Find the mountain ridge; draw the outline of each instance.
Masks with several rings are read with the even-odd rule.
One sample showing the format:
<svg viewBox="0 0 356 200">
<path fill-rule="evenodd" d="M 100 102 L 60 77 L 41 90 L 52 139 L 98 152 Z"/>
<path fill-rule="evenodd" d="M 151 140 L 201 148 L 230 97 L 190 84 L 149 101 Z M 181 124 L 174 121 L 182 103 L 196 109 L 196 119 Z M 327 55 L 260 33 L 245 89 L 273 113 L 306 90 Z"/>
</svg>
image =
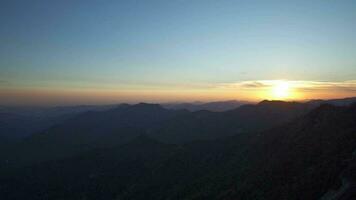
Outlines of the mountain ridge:
<svg viewBox="0 0 356 200">
<path fill-rule="evenodd" d="M 132 142 L 102 151 L 96 151 L 77 157 L 70 158 L 60 161 L 52 161 L 14 171 L 13 175 L 6 175 L 9 180 L 0 191 L 13 199 L 22 199 L 24 194 L 39 198 L 46 197 L 53 199 L 76 199 L 84 197 L 88 199 L 263 199 L 289 199 L 293 200 L 302 199 L 319 199 L 344 186 L 341 177 L 351 181 L 356 181 L 352 171 L 356 170 L 356 165 L 352 165 L 356 147 L 356 104 L 346 106 L 321 105 L 304 115 L 270 129 L 231 136 L 214 140 L 196 141 L 179 145 L 164 144 L 144 134 L 136 137 Z M 340 192 L 338 200 L 351 200 L 355 192 L 351 188 Z M 19 184 L 24 187 L 18 188 Z M 41 180 L 36 182 L 30 180 Z"/>
</svg>

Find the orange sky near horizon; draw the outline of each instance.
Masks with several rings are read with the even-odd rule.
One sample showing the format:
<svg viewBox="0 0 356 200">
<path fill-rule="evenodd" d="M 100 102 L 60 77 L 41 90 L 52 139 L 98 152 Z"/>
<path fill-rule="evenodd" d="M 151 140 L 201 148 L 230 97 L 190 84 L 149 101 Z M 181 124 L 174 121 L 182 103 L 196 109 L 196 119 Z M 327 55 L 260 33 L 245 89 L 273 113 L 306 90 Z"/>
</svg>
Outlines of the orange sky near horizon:
<svg viewBox="0 0 356 200">
<path fill-rule="evenodd" d="M 356 81 L 336 82 L 295 81 L 277 80 L 262 80 L 260 81 L 246 81 L 234 83 L 212 84 L 193 86 L 172 86 L 164 88 L 156 87 L 120 88 L 117 89 L 113 88 L 50 88 L 4 88 L 0 89 L 0 105 L 67 105 L 90 104 L 111 104 L 127 102 L 127 103 L 150 102 L 154 103 L 175 102 L 184 102 L 201 101 L 205 102 L 212 101 L 237 100 L 242 100 L 256 102 L 266 99 L 273 100 L 299 101 L 313 99 L 323 99 L 342 98 L 356 96 Z"/>
</svg>

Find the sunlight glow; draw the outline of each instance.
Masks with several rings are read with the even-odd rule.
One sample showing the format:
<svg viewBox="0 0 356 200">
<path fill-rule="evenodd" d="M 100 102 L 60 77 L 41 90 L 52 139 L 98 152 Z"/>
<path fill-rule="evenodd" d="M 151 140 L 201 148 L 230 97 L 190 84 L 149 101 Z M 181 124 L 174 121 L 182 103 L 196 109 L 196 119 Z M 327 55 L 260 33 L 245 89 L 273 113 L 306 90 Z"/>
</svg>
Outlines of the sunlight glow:
<svg viewBox="0 0 356 200">
<path fill-rule="evenodd" d="M 276 99 L 281 100 L 290 98 L 292 96 L 290 88 L 290 84 L 288 82 L 284 81 L 279 81 L 274 87 L 273 85 L 272 91 L 272 95 L 273 99 Z"/>
</svg>

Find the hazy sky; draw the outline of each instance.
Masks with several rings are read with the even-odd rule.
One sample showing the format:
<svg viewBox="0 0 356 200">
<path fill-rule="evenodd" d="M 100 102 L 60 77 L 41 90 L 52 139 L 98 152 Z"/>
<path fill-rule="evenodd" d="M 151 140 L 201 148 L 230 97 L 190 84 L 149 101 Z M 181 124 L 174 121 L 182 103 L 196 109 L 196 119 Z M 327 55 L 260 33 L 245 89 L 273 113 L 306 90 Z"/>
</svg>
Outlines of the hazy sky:
<svg viewBox="0 0 356 200">
<path fill-rule="evenodd" d="M 303 84 L 302 88 L 296 88 L 300 93 L 299 98 L 320 98 L 356 96 L 356 24 L 356 1 L 328 0 L 265 1 L 181 0 L 159 1 L 133 0 L 121 1 L 117 0 L 107 1 L 82 0 L 32 1 L 1 0 L 0 9 L 0 104 L 43 104 L 110 103 L 128 101 L 175 101 L 241 99 L 257 100 L 267 98 L 262 91 L 271 80 L 284 80 Z"/>
</svg>

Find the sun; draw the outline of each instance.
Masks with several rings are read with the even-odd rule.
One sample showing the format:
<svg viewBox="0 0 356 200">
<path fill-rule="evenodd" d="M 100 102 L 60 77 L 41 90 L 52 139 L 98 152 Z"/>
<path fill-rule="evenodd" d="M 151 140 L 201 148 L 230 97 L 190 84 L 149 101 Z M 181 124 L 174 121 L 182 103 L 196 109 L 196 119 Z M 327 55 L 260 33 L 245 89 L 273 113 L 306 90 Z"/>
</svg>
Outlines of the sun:
<svg viewBox="0 0 356 200">
<path fill-rule="evenodd" d="M 274 99 L 281 100 L 290 98 L 291 96 L 290 84 L 288 82 L 284 81 L 280 81 L 275 84 L 272 89 L 272 96 Z"/>
</svg>

